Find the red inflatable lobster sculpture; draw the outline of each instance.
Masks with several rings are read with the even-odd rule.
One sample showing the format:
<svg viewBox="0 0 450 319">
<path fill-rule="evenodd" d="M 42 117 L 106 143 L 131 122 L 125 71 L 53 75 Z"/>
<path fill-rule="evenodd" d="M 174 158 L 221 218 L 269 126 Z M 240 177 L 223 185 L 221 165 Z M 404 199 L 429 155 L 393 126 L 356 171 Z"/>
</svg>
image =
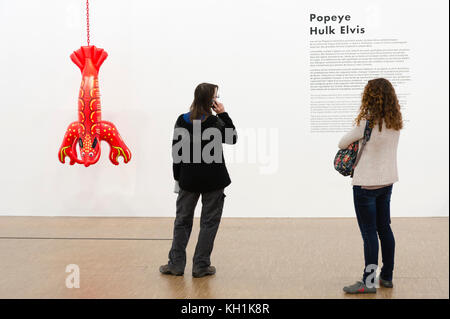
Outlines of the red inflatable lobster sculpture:
<svg viewBox="0 0 450 319">
<path fill-rule="evenodd" d="M 61 163 L 65 163 L 65 157 L 69 156 L 71 165 L 76 163 L 83 164 L 87 167 L 95 163 L 99 160 L 101 152 L 100 143 L 102 140 L 107 142 L 110 146 L 110 151 L 109 158 L 113 164 L 118 165 L 118 157 L 122 156 L 125 163 L 129 162 L 131 158 L 131 153 L 121 137 L 117 129 L 112 122 L 102 121 L 98 80 L 98 74 L 100 67 L 108 55 L 103 49 L 88 45 L 82 47 L 70 55 L 71 59 L 80 69 L 82 73 L 82 79 L 79 93 L 78 106 L 78 121 L 71 123 L 68 127 L 61 146 L 59 150 L 58 157 Z M 81 155 L 81 159 L 78 158 L 76 146 L 79 145 Z"/>
</svg>

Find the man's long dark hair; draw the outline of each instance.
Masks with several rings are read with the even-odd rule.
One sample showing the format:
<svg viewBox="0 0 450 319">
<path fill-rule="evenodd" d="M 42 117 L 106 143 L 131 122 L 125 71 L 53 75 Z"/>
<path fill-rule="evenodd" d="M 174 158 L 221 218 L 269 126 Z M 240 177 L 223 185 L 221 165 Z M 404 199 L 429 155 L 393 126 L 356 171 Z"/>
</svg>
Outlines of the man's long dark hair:
<svg viewBox="0 0 450 319">
<path fill-rule="evenodd" d="M 194 100 L 191 105 L 190 110 L 190 117 L 191 121 L 199 119 L 203 119 L 212 114 L 211 108 L 214 97 L 215 92 L 218 87 L 217 85 L 208 83 L 200 83 L 196 88 L 194 94 Z"/>
</svg>

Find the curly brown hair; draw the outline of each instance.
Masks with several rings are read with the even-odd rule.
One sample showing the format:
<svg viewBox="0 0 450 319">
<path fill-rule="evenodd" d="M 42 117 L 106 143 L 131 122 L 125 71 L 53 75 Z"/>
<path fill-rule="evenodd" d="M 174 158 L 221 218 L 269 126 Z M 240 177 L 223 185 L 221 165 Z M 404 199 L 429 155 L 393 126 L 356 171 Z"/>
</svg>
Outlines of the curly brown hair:
<svg viewBox="0 0 450 319">
<path fill-rule="evenodd" d="M 362 101 L 359 113 L 355 120 L 356 124 L 359 125 L 361 120 L 366 118 L 370 123 L 370 127 L 372 128 L 377 124 L 379 124 L 379 131 L 382 131 L 383 120 L 388 128 L 399 130 L 403 128 L 403 122 L 399 104 L 395 90 L 391 83 L 386 79 L 382 78 L 378 78 L 369 81 L 365 87 L 364 92 L 362 97 Z"/>
</svg>

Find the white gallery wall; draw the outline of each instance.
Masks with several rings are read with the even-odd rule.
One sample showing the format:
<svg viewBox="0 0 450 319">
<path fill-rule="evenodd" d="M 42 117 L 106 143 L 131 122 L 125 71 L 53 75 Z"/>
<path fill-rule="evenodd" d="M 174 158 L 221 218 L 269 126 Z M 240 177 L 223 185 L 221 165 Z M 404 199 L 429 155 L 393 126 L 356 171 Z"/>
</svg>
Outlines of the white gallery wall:
<svg viewBox="0 0 450 319">
<path fill-rule="evenodd" d="M 311 133 L 309 126 L 309 14 L 314 13 L 324 15 L 349 14 L 367 29 L 365 35 L 351 35 L 347 37 L 396 37 L 409 42 L 411 78 L 409 85 L 407 121 L 400 137 L 398 160 L 400 181 L 393 187 L 392 216 L 449 216 L 448 184 L 449 100 L 448 84 L 448 0 L 415 1 L 251 0 L 183 0 L 121 1 L 91 0 L 91 43 L 106 50 L 109 56 L 101 68 L 99 76 L 103 119 L 115 123 L 133 154 L 132 162 L 115 166 L 108 161 L 109 146 L 102 142 L 102 158 L 91 167 L 62 165 L 56 156 L 68 123 L 77 120 L 77 100 L 81 74 L 68 56 L 86 42 L 84 1 L 0 1 L 0 130 L 2 154 L 0 158 L 0 215 L 101 216 L 174 216 L 176 196 L 173 192 L 171 157 L 171 134 L 177 116 L 187 111 L 196 85 L 204 81 L 220 85 L 220 98 L 238 128 L 240 139 L 235 147 L 226 147 L 229 171 L 233 182 L 228 189 L 223 217 L 354 217 L 351 180 L 338 174 L 331 165 L 342 133 Z"/>
</svg>

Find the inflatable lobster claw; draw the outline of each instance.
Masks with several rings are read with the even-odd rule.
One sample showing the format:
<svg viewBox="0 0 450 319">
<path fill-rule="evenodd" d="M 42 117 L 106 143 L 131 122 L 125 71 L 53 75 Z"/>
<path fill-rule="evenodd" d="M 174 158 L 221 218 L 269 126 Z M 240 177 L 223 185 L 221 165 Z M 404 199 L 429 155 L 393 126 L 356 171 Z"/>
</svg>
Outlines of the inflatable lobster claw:
<svg viewBox="0 0 450 319">
<path fill-rule="evenodd" d="M 58 157 L 61 163 L 65 163 L 65 156 L 69 157 L 71 166 L 76 163 L 83 164 L 87 167 L 95 163 L 99 160 L 101 152 L 100 143 L 104 139 L 110 146 L 110 150 L 109 159 L 113 164 L 118 165 L 118 157 L 122 156 L 126 164 L 131 160 L 131 153 L 121 137 L 117 129 L 113 123 L 101 120 L 101 113 L 100 98 L 98 80 L 98 74 L 100 67 L 108 55 L 104 50 L 93 46 L 83 46 L 71 54 L 71 60 L 80 68 L 82 75 L 82 79 L 79 93 L 78 106 L 78 121 L 69 124 L 61 146 L 58 153 Z M 79 145 L 81 160 L 77 154 L 77 143 Z"/>
</svg>

